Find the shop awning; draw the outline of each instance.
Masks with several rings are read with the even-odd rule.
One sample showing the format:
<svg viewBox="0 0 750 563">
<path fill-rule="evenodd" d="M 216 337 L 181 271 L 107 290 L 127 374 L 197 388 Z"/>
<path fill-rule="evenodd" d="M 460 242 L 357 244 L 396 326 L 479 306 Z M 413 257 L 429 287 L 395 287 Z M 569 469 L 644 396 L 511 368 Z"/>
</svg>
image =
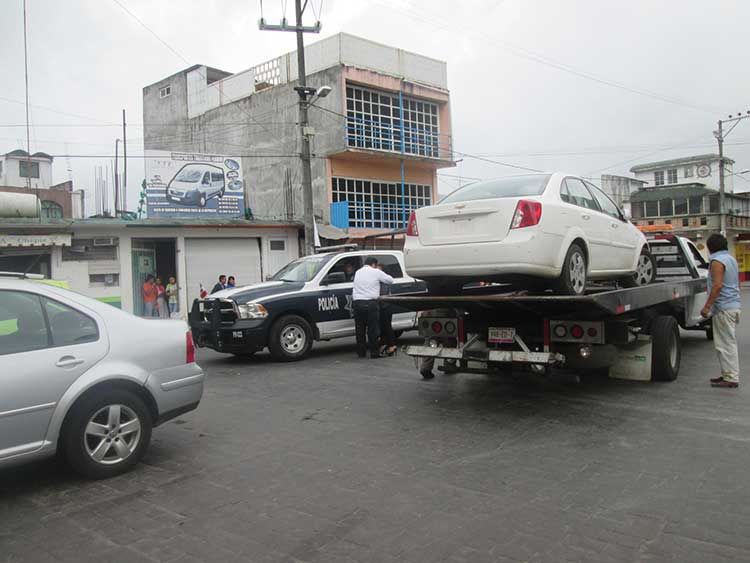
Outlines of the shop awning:
<svg viewBox="0 0 750 563">
<path fill-rule="evenodd" d="M 62 246 L 71 246 L 71 234 L 66 234 L 60 233 L 58 234 L 43 234 L 35 235 L 31 234 L 25 235 L 16 235 L 0 234 L 0 248 L 5 247 L 39 247 Z"/>
</svg>

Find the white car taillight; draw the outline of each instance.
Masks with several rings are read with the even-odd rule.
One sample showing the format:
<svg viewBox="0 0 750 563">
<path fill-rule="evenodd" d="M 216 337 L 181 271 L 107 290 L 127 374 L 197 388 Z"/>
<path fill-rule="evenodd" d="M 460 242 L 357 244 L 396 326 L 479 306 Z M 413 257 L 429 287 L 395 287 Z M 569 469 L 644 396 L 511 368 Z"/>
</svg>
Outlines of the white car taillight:
<svg viewBox="0 0 750 563">
<path fill-rule="evenodd" d="M 409 218 L 406 233 L 407 236 L 419 236 L 419 232 L 416 217 L 416 212 L 412 211 Z"/>
<path fill-rule="evenodd" d="M 193 340 L 191 331 L 186 331 L 186 359 L 185 363 L 187 364 L 194 363 L 195 359 L 195 348 Z"/>
<path fill-rule="evenodd" d="M 540 221 L 542 213 L 542 206 L 541 202 L 530 200 L 519 200 L 516 207 L 510 228 L 515 229 L 537 225 Z"/>
</svg>

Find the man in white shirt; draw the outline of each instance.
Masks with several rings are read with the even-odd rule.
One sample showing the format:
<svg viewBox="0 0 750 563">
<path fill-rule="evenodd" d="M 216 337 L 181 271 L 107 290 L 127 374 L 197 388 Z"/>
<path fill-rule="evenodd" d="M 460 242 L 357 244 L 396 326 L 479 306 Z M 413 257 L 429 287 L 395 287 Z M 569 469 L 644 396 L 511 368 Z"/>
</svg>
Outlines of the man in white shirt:
<svg viewBox="0 0 750 563">
<path fill-rule="evenodd" d="M 379 321 L 379 308 L 380 284 L 384 283 L 389 285 L 393 283 L 394 279 L 378 268 L 378 260 L 374 257 L 370 256 L 365 259 L 365 265 L 355 273 L 353 285 L 353 303 L 356 334 L 357 352 L 359 357 L 365 357 L 369 343 L 370 358 L 379 358 L 379 338 L 380 334 Z"/>
</svg>

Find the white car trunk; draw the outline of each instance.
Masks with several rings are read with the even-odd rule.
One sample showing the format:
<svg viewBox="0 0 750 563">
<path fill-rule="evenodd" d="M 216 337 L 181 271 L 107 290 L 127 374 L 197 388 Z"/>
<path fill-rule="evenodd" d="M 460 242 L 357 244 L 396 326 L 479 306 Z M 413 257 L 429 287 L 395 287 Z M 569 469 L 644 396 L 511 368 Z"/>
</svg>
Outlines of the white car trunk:
<svg viewBox="0 0 750 563">
<path fill-rule="evenodd" d="M 516 206 L 519 198 L 511 197 L 507 198 L 489 199 L 451 203 L 424 208 L 417 210 L 416 215 L 420 243 L 425 246 L 500 241 L 507 236 Z"/>
</svg>

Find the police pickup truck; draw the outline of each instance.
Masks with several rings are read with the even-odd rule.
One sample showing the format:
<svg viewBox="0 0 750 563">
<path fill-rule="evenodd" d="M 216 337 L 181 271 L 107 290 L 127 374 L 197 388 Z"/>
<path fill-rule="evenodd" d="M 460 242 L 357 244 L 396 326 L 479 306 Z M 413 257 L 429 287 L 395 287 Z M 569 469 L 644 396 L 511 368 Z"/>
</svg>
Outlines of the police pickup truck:
<svg viewBox="0 0 750 563">
<path fill-rule="evenodd" d="M 426 291 L 425 283 L 405 275 L 403 255 L 400 251 L 380 250 L 366 251 L 347 250 L 339 252 L 324 252 L 304 257 L 290 263 L 274 275 L 268 282 L 224 290 L 194 301 L 189 320 L 196 345 L 239 356 L 249 356 L 267 347 L 276 361 L 294 361 L 302 359 L 309 353 L 314 340 L 327 340 L 354 335 L 355 329 L 353 316 L 352 295 L 354 273 L 362 266 L 367 255 L 376 257 L 383 271 L 395 278 L 390 290 L 394 294 Z M 392 323 L 394 330 L 398 333 L 416 328 L 416 314 L 395 308 Z"/>
</svg>

